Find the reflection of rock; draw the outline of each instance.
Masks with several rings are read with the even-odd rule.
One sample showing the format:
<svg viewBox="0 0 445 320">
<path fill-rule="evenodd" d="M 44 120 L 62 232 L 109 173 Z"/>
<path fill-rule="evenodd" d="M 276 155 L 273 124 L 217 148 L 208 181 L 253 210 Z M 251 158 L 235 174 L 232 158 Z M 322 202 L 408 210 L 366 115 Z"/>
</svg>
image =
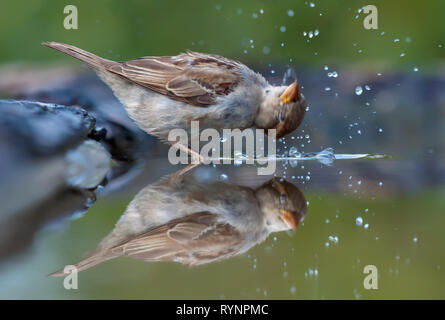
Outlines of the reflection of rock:
<svg viewBox="0 0 445 320">
<path fill-rule="evenodd" d="M 91 148 L 84 147 L 98 142 L 93 141 L 83 143 L 88 136 L 95 132 L 95 119 L 82 109 L 75 107 L 68 107 L 57 105 L 23 101 L 0 100 L 0 164 L 0 201 L 2 205 L 0 213 L 0 244 L 9 244 L 7 249 L 0 245 L 0 256 L 10 253 L 28 243 L 36 230 L 47 221 L 63 214 L 71 213 L 84 207 L 85 200 L 94 198 L 93 192 L 71 190 L 67 180 L 67 167 L 72 170 L 74 162 L 78 164 L 88 159 L 89 164 L 99 161 L 101 169 L 93 178 L 76 181 L 76 186 L 93 188 L 103 181 L 109 165 L 109 155 L 103 147 L 95 145 L 93 158 Z M 26 236 L 20 230 L 26 230 Z M 14 246 L 15 242 L 23 245 Z"/>
<path fill-rule="evenodd" d="M 95 201 L 95 194 L 92 190 L 61 189 L 45 199 L 21 211 L 9 216 L 0 216 L 0 261 L 21 251 L 31 244 L 36 233 L 39 229 L 45 226 L 45 224 L 58 218 L 63 219 L 73 215 L 73 213 L 84 213 Z"/>
<path fill-rule="evenodd" d="M 111 233 L 105 237 L 99 245 L 87 258 L 75 265 L 80 272 L 104 261 L 121 256 L 126 256 L 146 261 L 173 261 L 193 266 L 223 260 L 243 253 L 266 239 L 270 233 L 288 230 L 296 227 L 306 214 L 307 208 L 306 200 L 297 187 L 283 180 L 273 179 L 255 189 L 222 182 L 200 183 L 190 176 L 184 176 L 173 182 L 168 179 L 163 179 L 142 189 L 131 202 Z M 52 274 L 56 276 L 63 275 L 63 270 Z"/>
</svg>

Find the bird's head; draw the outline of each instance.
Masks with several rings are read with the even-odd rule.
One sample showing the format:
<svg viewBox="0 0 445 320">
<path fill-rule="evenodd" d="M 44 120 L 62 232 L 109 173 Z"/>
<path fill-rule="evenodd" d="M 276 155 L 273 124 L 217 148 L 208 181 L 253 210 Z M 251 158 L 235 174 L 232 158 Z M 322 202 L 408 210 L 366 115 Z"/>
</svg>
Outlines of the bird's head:
<svg viewBox="0 0 445 320">
<path fill-rule="evenodd" d="M 265 88 L 263 94 L 263 99 L 261 104 L 254 124 L 259 128 L 270 130 L 271 129 L 276 129 L 276 138 L 280 138 L 292 132 L 299 126 L 303 119 L 306 111 L 307 104 L 304 95 L 300 92 L 298 82 L 296 81 L 289 86 L 280 86 L 276 87 L 270 86 Z"/>
<path fill-rule="evenodd" d="M 297 187 L 290 183 L 282 179 L 274 178 L 264 184 L 255 191 L 256 197 L 258 199 L 261 211 L 264 215 L 264 221 L 266 226 L 271 232 L 288 230 L 291 229 L 295 230 L 304 218 L 307 212 L 307 205 L 305 197 Z"/>
</svg>

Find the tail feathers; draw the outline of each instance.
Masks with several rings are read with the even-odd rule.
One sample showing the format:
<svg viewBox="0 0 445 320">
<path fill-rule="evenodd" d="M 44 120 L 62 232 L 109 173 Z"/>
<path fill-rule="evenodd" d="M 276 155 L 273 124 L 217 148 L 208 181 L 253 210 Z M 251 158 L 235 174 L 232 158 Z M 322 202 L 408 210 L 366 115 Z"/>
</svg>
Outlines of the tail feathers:
<svg viewBox="0 0 445 320">
<path fill-rule="evenodd" d="M 45 42 L 41 44 L 53 49 L 60 51 L 77 59 L 85 63 L 90 67 L 94 69 L 106 67 L 109 64 L 114 62 L 110 60 L 104 59 L 86 51 L 71 45 L 55 42 Z"/>
<path fill-rule="evenodd" d="M 101 253 L 95 254 L 84 259 L 73 265 L 77 268 L 77 272 L 79 272 L 90 268 L 98 264 L 103 262 L 114 258 L 118 256 L 119 255 L 108 254 L 110 253 L 105 253 Z M 68 274 L 64 272 L 65 267 L 62 269 L 47 275 L 49 278 L 49 276 L 56 277 L 61 277 L 66 275 Z"/>
</svg>

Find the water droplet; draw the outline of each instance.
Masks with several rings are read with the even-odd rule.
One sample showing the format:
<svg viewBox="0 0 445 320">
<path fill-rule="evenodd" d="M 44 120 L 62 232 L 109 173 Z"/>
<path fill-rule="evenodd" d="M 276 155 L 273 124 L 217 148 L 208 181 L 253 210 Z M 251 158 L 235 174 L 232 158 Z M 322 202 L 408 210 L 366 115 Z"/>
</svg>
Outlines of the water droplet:
<svg viewBox="0 0 445 320">
<path fill-rule="evenodd" d="M 288 155 L 289 153 L 289 157 L 300 157 L 301 155 L 300 151 L 299 153 L 297 149 L 298 148 L 292 147 L 289 150 Z"/>
<path fill-rule="evenodd" d="M 381 180 L 379 183 L 379 187 L 382 187 L 383 186 L 383 182 Z"/>
<path fill-rule="evenodd" d="M 414 72 L 418 72 L 420 70 L 416 67 L 414 67 L 413 70 Z"/>
<path fill-rule="evenodd" d="M 293 10 L 288 10 L 287 12 L 288 16 L 293 17 L 295 13 L 294 12 Z"/>
<path fill-rule="evenodd" d="M 260 14 L 263 14 L 265 12 L 263 11 L 265 10 L 261 9 L 259 10 Z"/>
<path fill-rule="evenodd" d="M 402 53 L 401 52 L 400 57 L 404 57 L 405 55 L 405 53 Z"/>
<path fill-rule="evenodd" d="M 331 88 L 329 87 L 325 87 L 325 91 L 331 91 Z"/>
<path fill-rule="evenodd" d="M 281 26 L 280 29 L 281 32 L 285 32 L 286 31 L 286 27 L 285 26 Z"/>
<path fill-rule="evenodd" d="M 318 36 L 319 35 L 319 31 L 317 28 L 314 32 L 314 36 Z"/>
<path fill-rule="evenodd" d="M 332 164 L 335 159 L 334 153 L 334 149 L 329 147 L 319 152 L 316 156 L 317 161 L 323 164 L 328 166 L 332 165 Z"/>
<path fill-rule="evenodd" d="M 324 67 L 324 70 L 328 71 L 326 70 L 328 70 L 328 66 L 326 64 Z"/>
<path fill-rule="evenodd" d="M 356 218 L 356 225 L 358 226 L 362 226 L 363 222 L 363 218 L 359 216 L 359 217 Z"/>
<path fill-rule="evenodd" d="M 414 244 L 415 243 L 418 243 L 418 238 L 416 235 L 413 239 Z"/>
<path fill-rule="evenodd" d="M 394 43 L 396 43 L 400 41 L 399 37 L 398 39 L 397 37 L 395 40 L 394 38 Z"/>
<path fill-rule="evenodd" d="M 293 295 L 297 294 L 296 293 L 296 287 L 295 286 L 291 286 L 290 289 L 290 293 Z"/>
<path fill-rule="evenodd" d="M 380 133 L 384 131 L 382 130 L 384 129 L 380 128 L 378 130 Z"/>
<path fill-rule="evenodd" d="M 226 173 L 225 175 L 224 173 L 220 175 L 220 180 L 225 181 L 229 178 L 228 177 Z"/>
<path fill-rule="evenodd" d="M 331 241 L 333 243 L 338 244 L 339 238 L 338 240 L 338 236 L 334 236 L 330 235 L 331 236 L 328 236 L 329 241 Z"/>
<path fill-rule="evenodd" d="M 369 228 L 369 224 L 366 223 L 364 226 L 364 229 L 368 229 Z"/>
<path fill-rule="evenodd" d="M 363 90 L 361 86 L 356 86 L 355 91 L 356 95 L 361 95 L 363 92 Z"/>
<path fill-rule="evenodd" d="M 265 46 L 264 46 L 262 50 L 263 54 L 269 54 L 271 50 L 270 49 L 269 47 Z"/>
<path fill-rule="evenodd" d="M 312 1 L 311 3 L 310 1 L 309 6 L 313 8 L 314 6 L 315 8 L 315 5 Z"/>
<path fill-rule="evenodd" d="M 253 13 L 252 16 L 255 20 L 256 19 L 258 18 L 258 14 L 257 13 Z"/>
</svg>

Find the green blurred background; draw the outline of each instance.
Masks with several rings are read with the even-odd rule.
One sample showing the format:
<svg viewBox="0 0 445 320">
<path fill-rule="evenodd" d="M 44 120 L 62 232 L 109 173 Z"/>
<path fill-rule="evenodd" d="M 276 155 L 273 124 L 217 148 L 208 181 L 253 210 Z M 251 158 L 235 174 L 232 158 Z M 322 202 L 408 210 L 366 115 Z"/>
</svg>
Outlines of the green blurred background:
<svg viewBox="0 0 445 320">
<path fill-rule="evenodd" d="M 394 66 L 401 66 L 415 62 L 429 63 L 444 57 L 443 50 L 438 46 L 445 37 L 443 15 L 445 5 L 443 1 L 328 1 L 215 1 L 154 1 L 144 0 L 120 1 L 116 0 L 82 1 L 17 0 L 13 1 L 4 1 L 0 13 L 0 38 L 2 45 L 0 61 L 5 62 L 50 60 L 70 60 L 38 45 L 43 41 L 56 41 L 70 43 L 110 59 L 129 59 L 147 55 L 174 55 L 187 49 L 221 54 L 253 64 L 286 63 L 291 59 L 297 64 L 319 65 L 336 61 L 347 63 L 372 64 L 376 63 Z M 379 30 L 365 30 L 363 26 L 364 13 L 357 13 L 358 9 L 369 4 L 377 5 Z M 68 4 L 76 5 L 79 13 L 79 30 L 64 30 L 63 25 L 63 8 Z M 308 42 L 303 33 L 319 29 L 319 35 Z M 263 47 L 268 47 L 271 51 L 264 55 Z M 396 38 L 401 39 L 398 44 L 393 43 Z M 407 54 L 401 59 L 402 51 Z M 254 48 L 250 48 L 252 39 Z"/>
<path fill-rule="evenodd" d="M 0 298 L 152 298 L 208 299 L 265 298 L 306 299 L 445 298 L 444 251 L 444 186 L 432 187 L 413 193 L 393 193 L 385 188 L 376 194 L 372 188 L 362 190 L 359 196 L 341 191 L 331 193 L 309 187 L 303 190 L 310 204 L 306 223 L 293 235 L 279 234 L 242 256 L 223 262 L 191 269 L 174 263 L 145 263 L 128 259 L 119 259 L 102 264 L 80 275 L 79 290 L 64 290 L 61 279 L 48 279 L 44 275 L 79 259 L 83 253 L 91 249 L 109 232 L 132 198 L 132 194 L 100 199 L 84 217 L 69 224 L 61 231 L 46 229 L 26 255 L 17 257 L 0 268 Z M 276 66 L 292 65 L 321 71 L 324 65 L 334 64 L 349 69 L 406 71 L 418 66 L 424 74 L 442 68 L 445 40 L 444 1 L 156 1 L 68 1 L 3 1 L 0 13 L 0 64 L 28 62 L 40 65 L 70 64 L 78 68 L 79 62 L 39 45 L 44 41 L 67 42 L 112 60 L 126 60 L 148 55 L 174 55 L 187 49 L 219 54 L 239 60 L 251 66 L 271 70 Z M 363 266 L 374 263 L 379 269 L 379 290 L 369 291 L 363 289 Z M 365 30 L 363 24 L 364 14 L 356 11 L 369 3 L 378 7 L 379 30 Z M 68 4 L 76 5 L 79 12 L 79 30 L 63 29 L 63 7 Z M 356 216 L 362 216 L 371 227 L 367 230 L 355 226 Z M 339 235 L 339 243 L 325 247 L 329 235 Z M 310 39 L 302 33 L 319 30 L 319 35 Z"/>
</svg>

